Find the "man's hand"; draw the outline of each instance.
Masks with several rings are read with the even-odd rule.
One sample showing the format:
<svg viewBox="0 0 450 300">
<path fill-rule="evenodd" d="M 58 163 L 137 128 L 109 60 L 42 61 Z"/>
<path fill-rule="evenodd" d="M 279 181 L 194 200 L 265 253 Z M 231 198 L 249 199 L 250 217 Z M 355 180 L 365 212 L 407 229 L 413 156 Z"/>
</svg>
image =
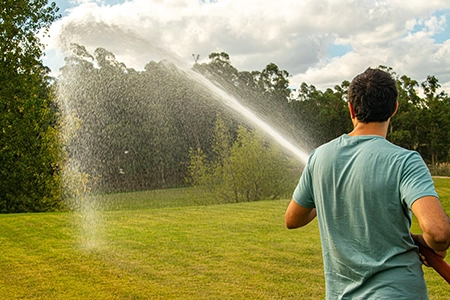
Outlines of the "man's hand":
<svg viewBox="0 0 450 300">
<path fill-rule="evenodd" d="M 434 250 L 429 247 L 426 243 L 422 235 L 418 234 L 419 235 L 412 234 L 411 235 L 413 239 L 417 245 L 419 244 L 425 247 L 430 248 L 430 250 L 434 251 L 434 253 L 435 253 L 442 258 L 445 258 L 446 256 L 447 250 L 439 251 Z M 421 259 L 424 264 L 429 267 L 428 262 L 427 264 L 426 259 L 423 254 L 420 253 Z"/>
<path fill-rule="evenodd" d="M 427 246 L 424 239 L 422 235 L 415 235 L 411 234 L 416 244 L 419 248 L 419 255 L 421 260 L 426 267 L 431 267 L 437 272 L 450 284 L 450 265 L 442 258 L 446 256 L 446 251 L 435 251 Z"/>
</svg>

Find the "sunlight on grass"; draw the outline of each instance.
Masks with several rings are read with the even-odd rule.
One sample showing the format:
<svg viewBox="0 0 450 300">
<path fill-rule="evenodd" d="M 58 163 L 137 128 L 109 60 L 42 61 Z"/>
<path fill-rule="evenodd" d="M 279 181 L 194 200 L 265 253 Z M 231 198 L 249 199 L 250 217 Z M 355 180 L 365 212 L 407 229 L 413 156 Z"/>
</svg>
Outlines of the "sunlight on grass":
<svg viewBox="0 0 450 300">
<path fill-rule="evenodd" d="M 324 299 L 323 269 L 318 228 L 316 221 L 304 228 L 292 231 L 284 228 L 284 212 L 289 200 L 267 201 L 221 205 L 208 205 L 204 194 L 200 194 L 196 206 L 189 199 L 195 199 L 197 191 L 193 189 L 175 189 L 162 191 L 107 195 L 98 201 L 108 201 L 110 210 L 103 210 L 96 229 L 100 236 L 94 237 L 95 243 L 88 247 L 82 243 L 88 229 L 82 229 L 83 217 L 76 213 L 56 213 L 0 215 L 0 252 L 0 293 L 3 299 L 212 299 L 299 299 Z M 450 291 L 444 280 L 431 269 L 425 268 L 425 275 L 429 287 L 430 299 L 450 299 Z M 450 179 L 439 179 L 435 182 L 447 212 L 450 205 Z M 413 231 L 418 232 L 416 221 L 413 226 Z"/>
</svg>

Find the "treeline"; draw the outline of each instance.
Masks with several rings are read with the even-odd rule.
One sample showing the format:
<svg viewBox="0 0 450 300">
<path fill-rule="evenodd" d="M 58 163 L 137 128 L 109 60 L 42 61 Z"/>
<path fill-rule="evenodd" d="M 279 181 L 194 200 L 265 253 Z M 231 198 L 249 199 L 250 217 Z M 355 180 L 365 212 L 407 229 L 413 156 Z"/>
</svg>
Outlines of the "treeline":
<svg viewBox="0 0 450 300">
<path fill-rule="evenodd" d="M 67 57 L 57 84 L 60 97 L 69 116 L 74 117 L 72 123 L 79 127 L 73 132 L 77 137 L 71 140 L 68 154 L 80 172 L 90 175 L 95 189 L 106 192 L 173 187 L 184 185 L 190 160 L 189 153 L 193 149 L 201 149 L 210 161 L 218 159 L 213 146 L 215 125 L 218 116 L 224 119 L 230 131 L 233 142 L 238 136 L 238 126 L 254 129 L 247 121 L 214 98 L 209 91 L 193 80 L 173 64 L 166 61 L 148 63 L 143 71 L 137 71 L 116 60 L 114 54 L 102 48 L 96 49 L 92 55 L 81 45 L 73 45 L 73 55 Z M 211 53 L 208 63 L 194 64 L 193 69 L 207 77 L 241 102 L 250 108 L 303 149 L 310 150 L 352 129 L 346 102 L 346 98 L 349 81 L 323 91 L 304 83 L 294 92 L 289 85 L 289 73 L 270 62 L 262 71 L 240 71 L 233 67 L 229 56 L 225 53 Z M 419 86 L 418 82 L 404 76 L 399 77 L 389 68 L 380 66 L 397 77 L 398 82 L 400 107 L 390 126 L 388 139 L 401 146 L 419 151 L 429 164 L 449 161 L 450 108 L 448 95 L 443 92 L 437 93 L 440 84 L 434 76 L 430 76 Z M 419 96 L 417 91 L 421 85 L 425 96 Z"/>
<path fill-rule="evenodd" d="M 81 46 L 73 44 L 73 55 L 66 58 L 66 64 L 62 69 L 57 85 L 59 100 L 64 109 L 66 123 L 72 125 L 67 132 L 67 151 L 70 167 L 83 174 L 89 174 L 92 188 L 104 192 L 110 192 L 162 188 L 184 185 L 190 147 L 203 147 L 209 144 L 213 133 L 216 116 L 219 110 L 209 101 L 207 93 L 202 91 L 172 64 L 164 61 L 148 63 L 142 72 L 138 72 L 117 61 L 113 54 L 103 49 L 98 49 L 91 55 Z"/>
<path fill-rule="evenodd" d="M 228 55 L 224 53 L 214 53 L 210 55 L 211 62 L 207 64 L 195 65 L 194 68 L 205 74 L 213 73 L 220 77 L 219 81 L 244 102 L 253 107 L 259 112 L 264 111 L 266 116 L 274 124 L 278 123 L 285 129 L 285 134 L 292 136 L 302 148 L 310 150 L 342 134 L 352 130 L 352 126 L 349 116 L 347 105 L 347 90 L 350 84 L 350 79 L 324 91 L 319 90 L 313 85 L 303 84 L 293 91 L 289 85 L 289 72 L 280 69 L 271 62 L 263 71 L 241 72 L 232 67 Z M 450 97 L 446 92 L 442 91 L 438 79 L 432 75 L 428 76 L 425 81 L 421 83 L 404 75 L 398 76 L 392 68 L 384 66 L 377 66 L 391 74 L 396 80 L 399 93 L 399 109 L 391 121 L 387 139 L 396 144 L 405 148 L 418 151 L 431 167 L 450 161 Z"/>
<path fill-rule="evenodd" d="M 66 149 L 69 162 L 66 171 L 74 176 L 75 186 L 90 183 L 87 188 L 102 192 L 112 192 L 173 187 L 185 185 L 191 158 L 188 153 L 199 148 L 209 161 L 221 159 L 214 150 L 215 128 L 218 118 L 224 121 L 230 134 L 230 148 L 239 137 L 238 128 L 253 129 L 247 120 L 225 105 L 204 86 L 192 79 L 170 62 L 164 61 L 147 63 L 143 71 L 137 71 L 116 60 L 114 54 L 100 47 L 90 54 L 82 45 L 72 45 L 72 55 L 68 56 L 57 82 L 58 96 L 66 125 Z M 262 71 L 240 72 L 231 65 L 229 56 L 225 53 L 212 53 L 208 63 L 194 65 L 193 70 L 204 75 L 239 101 L 246 105 L 303 149 L 313 149 L 320 137 L 323 141 L 340 133 L 337 127 L 323 132 L 320 124 L 309 116 L 300 106 L 292 107 L 292 92 L 289 87 L 288 72 L 280 69 L 274 64 L 270 64 Z M 85 181 L 79 179 L 79 174 L 89 174 Z M 313 135 L 307 131 L 310 126 L 316 127 Z M 346 114 L 341 119 L 348 125 Z"/>
</svg>

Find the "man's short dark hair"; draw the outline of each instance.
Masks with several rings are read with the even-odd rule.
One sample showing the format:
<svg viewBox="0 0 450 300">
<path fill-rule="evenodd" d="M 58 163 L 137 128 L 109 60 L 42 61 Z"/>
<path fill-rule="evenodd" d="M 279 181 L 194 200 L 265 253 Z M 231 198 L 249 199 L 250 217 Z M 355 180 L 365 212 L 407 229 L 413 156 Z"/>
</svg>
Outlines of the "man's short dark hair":
<svg viewBox="0 0 450 300">
<path fill-rule="evenodd" d="M 392 116 L 395 111 L 398 93 L 395 81 L 390 74 L 379 69 L 374 69 L 368 68 L 365 72 L 358 75 L 352 80 L 348 90 L 348 100 L 351 104 L 354 110 L 355 115 L 358 121 L 365 123 L 374 122 L 385 122 Z"/>
</svg>

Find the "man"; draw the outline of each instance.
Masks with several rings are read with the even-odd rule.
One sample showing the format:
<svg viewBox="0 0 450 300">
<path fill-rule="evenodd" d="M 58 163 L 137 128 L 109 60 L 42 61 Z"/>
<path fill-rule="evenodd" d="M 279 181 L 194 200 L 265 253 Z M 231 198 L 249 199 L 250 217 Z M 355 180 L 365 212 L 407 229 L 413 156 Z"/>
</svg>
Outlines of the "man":
<svg viewBox="0 0 450 300">
<path fill-rule="evenodd" d="M 286 212 L 285 221 L 289 229 L 305 226 L 317 216 L 320 230 L 325 273 L 327 299 L 428 299 L 427 291 L 415 240 L 431 248 L 444 258 L 450 243 L 450 221 L 441 205 L 428 169 L 418 153 L 396 146 L 385 140 L 390 120 L 398 108 L 396 82 L 389 74 L 381 70 L 371 68 L 354 78 L 348 90 L 348 106 L 354 127 L 353 131 L 315 149 L 311 154 Z M 412 211 L 417 218 L 423 234 L 411 236 L 410 231 Z"/>
</svg>

